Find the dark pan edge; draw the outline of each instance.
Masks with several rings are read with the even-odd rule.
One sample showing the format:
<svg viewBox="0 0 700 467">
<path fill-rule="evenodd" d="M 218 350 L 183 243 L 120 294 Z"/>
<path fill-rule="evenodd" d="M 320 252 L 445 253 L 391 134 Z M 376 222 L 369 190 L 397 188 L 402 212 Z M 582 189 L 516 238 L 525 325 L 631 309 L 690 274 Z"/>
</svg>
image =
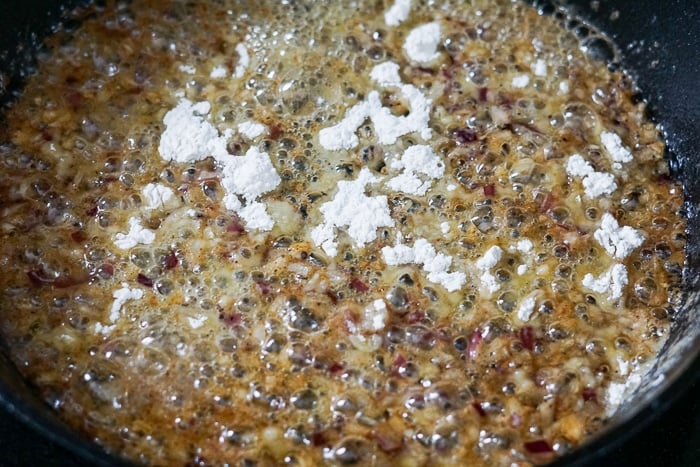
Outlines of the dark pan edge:
<svg viewBox="0 0 700 467">
<path fill-rule="evenodd" d="M 613 8 L 610 1 L 602 1 L 599 12 L 592 11 L 588 0 L 571 0 L 566 3 L 572 11 L 611 36 L 616 43 L 627 44 L 644 41 L 645 45 L 621 52 L 621 64 L 630 72 L 649 103 L 650 114 L 655 121 L 663 122 L 669 150 L 669 159 L 674 177 L 682 182 L 687 196 L 688 230 L 688 264 L 686 285 L 690 291 L 682 318 L 689 319 L 689 309 L 695 309 L 700 298 L 700 280 L 691 276 L 700 269 L 700 147 L 700 133 L 695 128 L 700 120 L 700 100 L 691 94 L 697 84 L 693 80 L 700 75 L 700 61 L 694 56 L 700 48 L 700 9 L 687 11 L 682 0 L 672 0 L 662 3 L 651 0 L 622 0 L 615 2 L 622 19 L 610 20 Z M 695 334 L 686 336 L 688 341 L 680 347 L 689 352 L 681 363 L 661 365 L 668 371 L 666 381 L 660 385 L 660 397 L 649 397 L 627 414 L 622 422 L 608 428 L 576 451 L 557 460 L 553 465 L 579 465 L 588 464 L 608 453 L 649 424 L 668 408 L 700 375 L 700 334 L 697 323 L 686 321 L 685 326 L 695 326 Z M 16 373 L 16 384 L 9 385 L 0 380 L 0 405 L 17 418 L 46 437 L 98 465 L 131 465 L 118 457 L 107 454 L 94 444 L 74 433 L 54 415 L 52 410 L 36 397 L 24 397 L 32 391 L 20 378 L 16 368 L 0 355 L 0 371 Z M 25 2 L 23 8 L 15 9 L 0 3 L 0 15 L 17 24 L 27 25 L 17 29 L 13 37 L 27 47 L 0 56 L 0 70 L 27 68 L 40 44 L 40 38 L 55 29 L 58 19 L 67 11 L 66 4 L 77 5 L 92 2 L 75 0 L 71 2 L 46 2 L 43 16 L 36 16 L 36 2 Z M 21 85 L 23 76 L 12 81 L 4 94 L 0 94 L 0 106 L 12 98 L 12 92 Z M 682 12 L 679 16 L 650 18 L 651 11 Z M 7 49 L 10 44 L 0 43 L 0 50 Z M 530 2 L 541 6 L 552 2 Z M 659 48 L 654 46 L 655 41 L 665 44 Z M 654 88 L 654 95 L 644 92 Z"/>
</svg>

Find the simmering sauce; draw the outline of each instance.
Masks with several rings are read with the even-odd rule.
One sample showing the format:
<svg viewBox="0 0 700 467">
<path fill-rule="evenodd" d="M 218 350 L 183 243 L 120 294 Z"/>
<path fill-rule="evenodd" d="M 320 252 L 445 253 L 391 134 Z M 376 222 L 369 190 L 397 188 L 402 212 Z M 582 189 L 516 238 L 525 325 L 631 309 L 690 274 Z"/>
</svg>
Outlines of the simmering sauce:
<svg viewBox="0 0 700 467">
<path fill-rule="evenodd" d="M 21 95 L 4 111 L 0 128 L 0 331 L 7 353 L 48 402 L 75 429 L 109 450 L 140 463 L 159 465 L 524 465 L 544 463 L 577 447 L 600 428 L 638 382 L 668 333 L 685 256 L 681 188 L 670 179 L 659 128 L 647 119 L 629 77 L 596 58 L 559 15 L 545 16 L 523 3 L 504 1 L 246 1 L 176 2 L 101 2 L 74 12 L 72 24 L 51 37 Z"/>
</svg>

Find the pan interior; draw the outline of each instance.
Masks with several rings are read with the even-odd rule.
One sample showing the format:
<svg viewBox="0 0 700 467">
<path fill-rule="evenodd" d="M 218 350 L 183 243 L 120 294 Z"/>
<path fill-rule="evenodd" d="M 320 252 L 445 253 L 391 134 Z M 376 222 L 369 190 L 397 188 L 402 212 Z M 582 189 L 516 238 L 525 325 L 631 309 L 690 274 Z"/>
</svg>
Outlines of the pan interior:
<svg viewBox="0 0 700 467">
<path fill-rule="evenodd" d="M 620 2 L 620 19 L 609 20 L 613 14 L 612 7 L 604 2 L 597 11 L 591 11 L 587 2 L 573 2 L 581 16 L 590 17 L 592 22 L 606 31 L 620 31 L 612 34 L 613 40 L 619 43 L 645 43 L 638 47 L 626 48 L 621 55 L 623 66 L 632 72 L 641 89 L 641 95 L 649 99 L 652 117 L 663 124 L 668 137 L 669 155 L 674 174 L 683 182 L 687 197 L 686 211 L 688 220 L 688 252 L 684 286 L 686 293 L 683 306 L 676 316 L 671 336 L 649 376 L 617 417 L 610 424 L 611 430 L 638 415 L 641 409 L 657 398 L 662 391 L 680 378 L 683 372 L 697 357 L 699 330 L 696 310 L 699 289 L 697 269 L 698 261 L 698 236 L 697 202 L 698 190 L 697 163 L 699 142 L 698 137 L 691 129 L 692 122 L 699 122 L 697 99 L 689 90 L 691 73 L 674 73 L 674 81 L 668 80 L 668 70 L 677 70 L 686 67 L 698 67 L 697 59 L 684 57 L 681 51 L 688 50 L 687 41 L 693 38 L 662 37 L 660 31 L 674 30 L 655 27 L 648 24 L 647 12 L 654 8 L 653 2 L 634 2 L 635 8 L 626 8 L 625 2 Z M 31 55 L 24 52 L 33 48 L 29 47 L 6 56 L 5 60 L 27 60 Z M 11 89 L 18 82 L 3 76 L 3 86 Z M 32 403 L 34 410 L 42 412 L 44 407 Z M 36 41 L 35 36 L 24 34 L 30 43 Z M 688 22 L 689 28 L 697 28 L 698 22 Z M 46 27 L 53 20 L 47 20 L 38 27 Z M 15 373 L 10 367 L 6 374 L 16 377 Z M 693 18 L 692 14 L 679 21 L 689 21 Z M 660 21 L 666 21 L 666 16 L 659 16 Z M 552 9 L 547 5 L 541 5 L 545 9 Z M 654 46 L 654 41 L 664 45 Z M 683 109 L 681 113 L 672 109 Z"/>
</svg>

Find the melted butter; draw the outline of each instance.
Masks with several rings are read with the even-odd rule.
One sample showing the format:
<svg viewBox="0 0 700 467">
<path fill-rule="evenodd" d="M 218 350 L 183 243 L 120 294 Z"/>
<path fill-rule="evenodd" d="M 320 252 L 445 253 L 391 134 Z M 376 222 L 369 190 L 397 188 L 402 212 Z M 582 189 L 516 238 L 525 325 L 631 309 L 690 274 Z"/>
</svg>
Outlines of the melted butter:
<svg viewBox="0 0 700 467">
<path fill-rule="evenodd" d="M 630 80 L 583 53 L 573 33 L 527 6 L 505 2 L 441 2 L 432 6 L 414 5 L 408 19 L 395 28 L 383 24 L 386 5 L 358 1 L 353 9 L 340 2 L 181 4 L 142 1 L 99 9 L 75 31 L 51 38 L 52 54 L 40 58 L 39 71 L 7 114 L 0 136 L 3 165 L 0 262 L 20 272 L 0 277 L 4 314 L 0 329 L 15 361 L 69 423 L 110 450 L 147 464 L 265 463 L 372 463 L 376 465 L 504 465 L 543 462 L 582 443 L 612 408 L 605 403 L 609 386 L 624 383 L 632 370 L 653 358 L 667 331 L 684 248 L 681 189 L 665 180 L 668 171 L 658 130 L 644 118 L 644 105 L 633 103 Z M 190 164 L 167 163 L 157 151 L 165 114 L 183 98 L 212 105 L 208 120 L 221 132 L 235 130 L 225 149 L 235 158 L 254 146 L 268 154 L 282 180 L 278 188 L 260 198 L 276 223 L 270 232 L 254 231 L 224 206 L 219 167 L 210 159 Z M 410 133 L 382 146 L 369 119 L 355 132 L 360 143 L 353 150 L 329 151 L 319 145 L 318 132 L 335 124 L 374 90 L 394 117 L 410 110 L 400 93 L 378 87 L 369 77 L 374 66 L 389 61 L 397 62 L 402 80 L 432 100 L 429 138 Z M 339 254 L 330 257 L 311 240 L 310 232 L 324 220 L 319 207 L 333 198 L 339 181 L 353 181 L 365 166 L 380 180 L 366 194 L 386 196 L 394 226 L 377 229 L 377 238 L 360 249 L 338 228 Z M 580 283 L 588 272 L 598 277 L 616 262 L 593 237 L 605 211 L 645 234 L 645 243 L 622 261 L 630 278 L 620 301 L 586 290 Z M 381 250 L 399 239 L 409 245 L 423 237 L 452 260 L 450 270 L 467 273 L 467 285 L 451 293 L 428 279 L 420 264 L 386 267 Z M 445 173 L 423 197 L 390 191 L 384 182 L 398 173 L 390 162 L 414 144 L 429 144 L 445 164 Z M 566 176 L 566 160 L 578 152 L 599 171 L 615 174 L 618 189 L 608 198 L 586 199 L 580 180 Z M 424 68 L 412 66 L 404 55 L 403 44 L 411 29 L 434 20 L 441 24 L 437 61 Z M 134 215 L 156 234 L 155 243 L 121 251 L 113 242 Z M 168 209 L 145 210 L 140 190 L 154 181 L 173 189 L 183 203 Z M 613 166 L 599 139 L 602 131 L 615 131 L 636 157 L 620 169 Z M 114 324 L 108 321 L 114 291 L 124 284 L 144 290 L 144 298 L 126 302 Z M 496 244 L 503 255 L 490 269 L 499 290 L 485 291 L 477 261 Z M 269 132 L 252 140 L 235 132 L 239 124 L 250 121 L 265 123 Z M 517 310 L 529 296 L 536 299 L 531 318 L 521 321 Z M 526 237 L 534 243 L 531 253 L 511 248 Z M 226 69 L 226 78 L 210 77 L 217 66 Z M 533 452 L 543 441 L 555 454 Z M 250 57 L 242 68 L 241 43 Z M 115 327 L 100 333 L 96 325 Z"/>
</svg>

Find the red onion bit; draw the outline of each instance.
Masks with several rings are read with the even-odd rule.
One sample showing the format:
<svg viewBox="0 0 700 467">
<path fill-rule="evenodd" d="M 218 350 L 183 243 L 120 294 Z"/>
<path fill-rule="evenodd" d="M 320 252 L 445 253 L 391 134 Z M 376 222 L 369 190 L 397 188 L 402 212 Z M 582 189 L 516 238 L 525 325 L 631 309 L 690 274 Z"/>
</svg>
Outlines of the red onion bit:
<svg viewBox="0 0 700 467">
<path fill-rule="evenodd" d="M 164 259 L 164 265 L 166 269 L 174 269 L 179 263 L 179 261 L 174 251 L 170 250 L 167 254 Z"/>
<path fill-rule="evenodd" d="M 404 366 L 407 362 L 406 358 L 401 354 L 398 354 L 394 360 L 392 364 L 390 374 L 395 377 L 399 377 L 401 376 L 399 370 L 402 366 Z"/>
<path fill-rule="evenodd" d="M 227 232 L 238 235 L 245 233 L 245 227 L 239 218 L 235 217 L 237 218 L 234 218 L 227 224 L 226 229 Z"/>
<path fill-rule="evenodd" d="M 67 90 L 64 94 L 65 101 L 73 111 L 77 111 L 83 106 L 84 100 L 84 96 L 79 91 L 73 90 Z"/>
<path fill-rule="evenodd" d="M 88 237 L 86 233 L 82 230 L 76 230 L 71 233 L 71 236 L 72 240 L 79 244 L 80 244 L 84 243 L 87 239 Z"/>
<path fill-rule="evenodd" d="M 660 174 L 657 179 L 656 181 L 659 185 L 663 186 L 668 185 L 672 182 L 672 178 L 667 174 Z"/>
<path fill-rule="evenodd" d="M 590 401 L 597 402 L 597 397 L 595 389 L 590 387 L 585 387 L 582 392 L 582 398 L 586 401 Z"/>
<path fill-rule="evenodd" d="M 473 142 L 477 140 L 477 136 L 476 132 L 470 129 L 463 128 L 465 129 L 458 129 L 453 131 L 452 135 L 455 141 L 459 145 L 465 145 Z"/>
<path fill-rule="evenodd" d="M 520 427 L 523 421 L 522 418 L 519 414 L 515 413 L 513 413 L 510 418 L 511 426 L 515 428 Z"/>
<path fill-rule="evenodd" d="M 425 67 L 419 66 L 415 68 L 415 69 L 419 71 L 423 74 L 431 76 L 434 76 L 436 73 L 433 69 Z"/>
<path fill-rule="evenodd" d="M 269 138 L 273 140 L 277 140 L 281 135 L 283 133 L 281 124 L 276 123 L 271 125 L 270 125 L 268 134 Z"/>
<path fill-rule="evenodd" d="M 333 305 L 337 304 L 339 300 L 337 293 L 331 290 L 327 290 L 326 289 L 325 294 L 330 300 Z"/>
<path fill-rule="evenodd" d="M 32 284 L 38 286 L 50 285 L 56 288 L 66 288 L 81 284 L 87 283 L 91 277 L 85 272 L 83 272 L 73 276 L 69 275 L 53 278 L 48 278 L 42 270 L 31 270 L 26 274 Z"/>
<path fill-rule="evenodd" d="M 97 268 L 96 272 L 98 276 L 104 279 L 108 279 L 112 277 L 114 274 L 114 267 L 112 264 L 108 263 L 103 263 Z"/>
<path fill-rule="evenodd" d="M 325 444 L 326 444 L 326 438 L 323 432 L 317 431 L 311 435 L 311 443 L 315 446 L 321 446 Z"/>
<path fill-rule="evenodd" d="M 55 279 L 52 283 L 53 287 L 60 289 L 74 287 L 74 286 L 88 283 L 90 279 L 90 275 L 85 271 L 80 271 L 77 275 L 73 275 L 61 276 Z"/>
<path fill-rule="evenodd" d="M 445 67 L 440 70 L 445 78 L 448 80 L 452 80 L 454 77 L 454 72 L 452 68 L 448 67 Z"/>
<path fill-rule="evenodd" d="M 469 359 L 474 360 L 477 356 L 479 346 L 483 339 L 480 329 L 476 329 L 470 338 L 466 353 Z"/>
<path fill-rule="evenodd" d="M 358 278 L 353 278 L 350 283 L 350 287 L 356 291 L 361 293 L 365 293 L 369 290 L 369 286 L 363 282 L 363 281 Z"/>
<path fill-rule="evenodd" d="M 401 434 L 395 430 L 387 423 L 381 423 L 377 428 L 372 431 L 372 435 L 377 442 L 377 444 L 382 451 L 389 453 L 399 451 L 403 446 L 403 438 Z"/>
<path fill-rule="evenodd" d="M 146 275 L 139 273 L 137 276 L 137 281 L 138 283 L 147 287 L 152 287 L 153 285 L 153 280 L 147 277 Z"/>
<path fill-rule="evenodd" d="M 269 281 L 263 280 L 257 280 L 256 284 L 259 290 L 262 295 L 267 295 L 271 293 L 272 293 L 272 289 L 271 284 Z"/>
<path fill-rule="evenodd" d="M 554 205 L 554 197 L 551 193 L 547 193 L 540 207 L 540 212 L 545 213 L 549 212 L 552 208 Z"/>
<path fill-rule="evenodd" d="M 130 95 L 139 95 L 144 92 L 144 88 L 140 86 L 135 86 L 128 89 L 127 92 Z"/>
<path fill-rule="evenodd" d="M 409 324 L 414 324 L 419 323 L 424 321 L 426 317 L 425 312 L 422 310 L 417 310 L 412 312 L 407 315 L 407 320 Z"/>
<path fill-rule="evenodd" d="M 525 448 L 528 452 L 536 454 L 549 453 L 553 452 L 553 450 L 549 443 L 545 440 L 534 440 L 536 441 L 525 442 L 524 445 Z"/>
<path fill-rule="evenodd" d="M 485 185 L 483 188 L 484 195 L 487 197 L 491 197 L 495 195 L 495 186 L 492 184 L 488 184 L 490 185 Z"/>
<path fill-rule="evenodd" d="M 479 89 L 479 100 L 482 102 L 486 102 L 488 99 L 488 89 L 487 87 L 483 87 Z"/>
<path fill-rule="evenodd" d="M 519 332 L 519 337 L 524 347 L 532 352 L 534 350 L 536 342 L 536 338 L 534 328 L 530 326 L 526 326 L 521 328 Z"/>
<path fill-rule="evenodd" d="M 473 402 L 472 405 L 472 406 L 476 411 L 479 415 L 481 417 L 486 417 L 487 414 L 485 410 L 482 408 L 481 403 L 477 402 Z"/>
<path fill-rule="evenodd" d="M 93 204 L 92 206 L 85 211 L 85 213 L 87 216 L 92 217 L 96 216 L 98 212 L 98 208 L 96 204 Z"/>
<path fill-rule="evenodd" d="M 49 278 L 45 276 L 44 272 L 39 270 L 32 270 L 27 273 L 27 275 L 30 281 L 33 285 L 39 286 L 53 283 L 54 279 Z"/>
<path fill-rule="evenodd" d="M 222 313 L 220 316 L 221 321 L 228 327 L 233 328 L 239 325 L 242 321 L 242 317 L 243 317 L 241 313 L 237 313 L 227 314 Z"/>
</svg>

